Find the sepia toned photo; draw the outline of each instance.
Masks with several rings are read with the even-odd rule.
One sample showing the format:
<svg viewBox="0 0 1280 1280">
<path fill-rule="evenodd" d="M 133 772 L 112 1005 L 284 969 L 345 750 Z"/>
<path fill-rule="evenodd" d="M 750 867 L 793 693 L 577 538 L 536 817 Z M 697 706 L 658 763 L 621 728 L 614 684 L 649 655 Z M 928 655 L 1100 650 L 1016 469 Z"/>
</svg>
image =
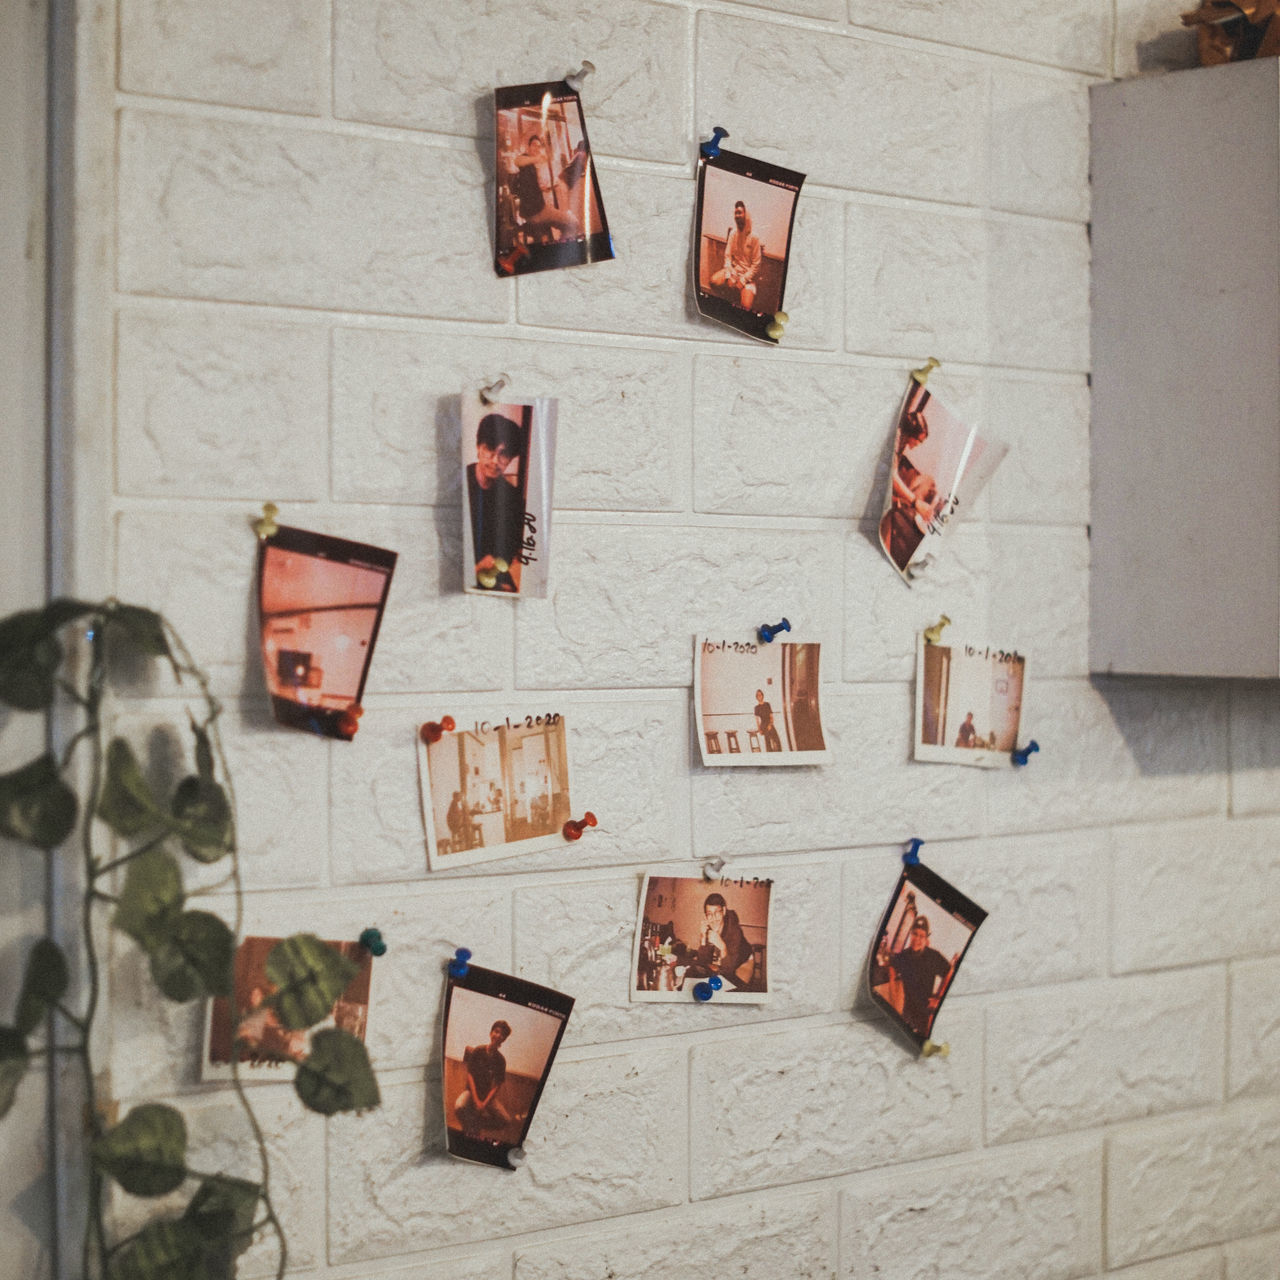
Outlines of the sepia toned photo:
<svg viewBox="0 0 1280 1280">
<path fill-rule="evenodd" d="M 912 378 L 897 421 L 889 487 L 879 529 L 880 545 L 901 575 L 910 582 L 909 567 L 935 551 L 947 530 L 966 513 L 1006 453 L 1006 446 L 986 440 L 959 420 L 925 387 Z"/>
<path fill-rule="evenodd" d="M 458 722 L 457 728 L 428 745 L 418 739 L 422 804 L 427 826 L 429 865 L 433 871 L 564 845 L 563 824 L 573 815 L 565 721 L 558 712 L 538 712 L 491 721 Z"/>
<path fill-rule="evenodd" d="M 496 126 L 496 179 L 495 268 L 499 276 L 511 276 L 606 260 L 614 256 L 579 96 L 565 81 L 499 88 L 495 92 Z"/>
<path fill-rule="evenodd" d="M 988 914 L 923 864 L 905 866 L 874 942 L 869 960 L 868 977 L 871 998 L 921 1046 L 927 1038 L 971 940 Z"/>
<path fill-rule="evenodd" d="M 723 1003 L 766 1003 L 769 999 L 769 937 L 774 881 L 765 879 L 646 876 L 643 884 L 633 952 L 631 999 L 637 1002 L 687 1002 L 693 1000 L 696 983 L 718 976 L 722 985 L 711 999 Z"/>
<path fill-rule="evenodd" d="M 471 965 L 465 976 L 448 978 L 444 1010 L 442 1090 L 447 1149 L 455 1157 L 512 1169 L 508 1154 L 524 1142 L 574 1004 L 572 997 L 521 979 Z"/>
<path fill-rule="evenodd" d="M 233 1031 L 230 1000 L 219 996 L 210 1000 L 203 1079 L 229 1079 L 233 1045 L 242 1068 L 269 1068 L 300 1061 L 308 1055 L 311 1035 L 322 1028 L 335 1025 L 364 1041 L 367 1029 L 372 954 L 357 942 L 329 942 L 325 943 L 358 966 L 358 972 L 335 1003 L 327 1020 L 310 1029 L 294 1030 L 283 1027 L 271 1000 L 276 990 L 266 976 L 267 958 L 281 938 L 253 936 L 245 938 L 236 951 L 233 972 L 238 1022 Z"/>
<path fill-rule="evenodd" d="M 462 424 L 464 591 L 483 594 L 542 597 L 546 595 L 557 403 L 551 398 L 488 405 L 475 394 L 462 396 Z"/>
<path fill-rule="evenodd" d="M 695 295 L 700 313 L 760 340 L 777 344 L 766 328 L 783 306 L 796 204 L 805 175 L 722 149 L 717 157 L 700 160 L 696 219 L 697 227 L 694 268 Z"/>
<path fill-rule="evenodd" d="M 356 731 L 355 709 L 360 705 L 397 558 L 395 552 L 303 530 L 281 527 L 260 545 L 258 584 L 261 647 L 265 679 L 277 723 L 348 741 Z"/>
<path fill-rule="evenodd" d="M 915 760 L 959 764 L 991 768 L 1012 767 L 1011 753 L 1017 745 L 1023 705 L 1025 658 L 1015 650 L 955 641 L 948 644 L 929 644 L 921 634 L 918 642 L 915 739 Z"/>
<path fill-rule="evenodd" d="M 829 757 L 823 730 L 820 673 L 821 644 L 792 641 L 731 641 L 711 636 L 696 639 L 694 697 L 695 719 L 704 766 L 768 766 L 825 763 Z"/>
</svg>

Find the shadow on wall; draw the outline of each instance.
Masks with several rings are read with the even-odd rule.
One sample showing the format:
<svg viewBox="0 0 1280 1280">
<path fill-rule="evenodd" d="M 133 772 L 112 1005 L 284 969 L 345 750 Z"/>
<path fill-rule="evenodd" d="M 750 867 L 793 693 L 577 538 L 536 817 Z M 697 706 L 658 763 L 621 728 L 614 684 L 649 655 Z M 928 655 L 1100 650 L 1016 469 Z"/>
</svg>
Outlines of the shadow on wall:
<svg viewBox="0 0 1280 1280">
<path fill-rule="evenodd" d="M 1148 40 L 1135 43 L 1137 69 L 1139 73 L 1177 70 L 1196 67 L 1198 63 L 1195 34 L 1190 29 L 1180 27 L 1164 32 Z"/>
<path fill-rule="evenodd" d="M 1093 675 L 1089 677 L 1091 687 L 1102 698 L 1138 772 L 1144 776 L 1194 776 L 1228 772 L 1228 696 L 1227 681 L 1136 676 Z M 1275 762 L 1280 763 L 1280 744 L 1274 745 Z"/>
</svg>

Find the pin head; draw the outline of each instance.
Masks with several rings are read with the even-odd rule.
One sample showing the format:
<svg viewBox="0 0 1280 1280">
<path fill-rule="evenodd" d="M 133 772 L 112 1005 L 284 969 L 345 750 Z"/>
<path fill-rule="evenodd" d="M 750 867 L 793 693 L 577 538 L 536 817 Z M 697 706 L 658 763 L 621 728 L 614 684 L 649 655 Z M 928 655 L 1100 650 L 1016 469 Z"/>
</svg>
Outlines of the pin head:
<svg viewBox="0 0 1280 1280">
<path fill-rule="evenodd" d="M 253 528 L 259 540 L 265 540 L 275 536 L 279 528 L 275 520 L 278 510 L 277 504 L 268 502 L 263 505 L 261 518 L 253 523 Z"/>
<path fill-rule="evenodd" d="M 730 136 L 728 130 L 716 125 L 713 129 L 713 137 L 701 144 L 700 149 L 701 155 L 705 158 L 710 159 L 718 157 L 720 153 L 720 139 Z"/>
<path fill-rule="evenodd" d="M 700 1002 L 706 1002 L 712 999 L 714 993 L 720 990 L 723 985 L 722 979 L 718 976 L 713 975 L 706 980 L 697 983 L 693 990 L 694 999 Z"/>
<path fill-rule="evenodd" d="M 924 842 L 921 838 L 912 837 L 908 842 L 908 846 L 902 858 L 904 864 L 908 866 L 919 865 L 919 850 Z"/>
<path fill-rule="evenodd" d="M 376 957 L 384 955 L 387 950 L 387 945 L 378 929 L 372 927 L 365 929 L 360 935 L 358 943 Z"/>
<path fill-rule="evenodd" d="M 780 311 L 775 314 L 765 330 L 767 336 L 774 341 L 780 340 L 784 333 L 786 324 L 790 321 L 787 313 Z"/>
<path fill-rule="evenodd" d="M 356 735 L 359 725 L 359 719 L 363 714 L 363 708 L 357 704 L 353 704 L 339 714 L 337 721 L 337 728 L 340 735 L 348 741 Z"/>
<path fill-rule="evenodd" d="M 425 722 L 420 729 L 420 739 L 426 745 L 432 745 L 440 740 L 445 732 L 451 732 L 457 727 L 452 716 L 444 716 L 440 722 Z"/>
<path fill-rule="evenodd" d="M 454 957 L 449 963 L 448 970 L 451 977 L 465 977 L 469 971 L 469 961 L 473 953 L 467 948 L 461 947 L 456 949 Z"/>
</svg>

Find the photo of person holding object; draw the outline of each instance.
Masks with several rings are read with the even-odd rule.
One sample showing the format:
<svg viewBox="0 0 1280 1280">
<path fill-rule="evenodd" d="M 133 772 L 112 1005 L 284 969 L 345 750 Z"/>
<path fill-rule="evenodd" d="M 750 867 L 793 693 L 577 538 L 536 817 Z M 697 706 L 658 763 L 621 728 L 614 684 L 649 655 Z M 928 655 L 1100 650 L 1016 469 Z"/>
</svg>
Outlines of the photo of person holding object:
<svg viewBox="0 0 1280 1280">
<path fill-rule="evenodd" d="M 490 413 L 481 419 L 475 438 L 476 461 L 466 467 L 467 500 L 471 523 L 476 583 L 485 589 L 518 592 L 521 567 L 517 559 L 520 553 L 525 504 L 520 489 L 522 466 L 518 466 L 514 475 L 509 471 L 513 463 L 522 463 L 526 436 L 523 427 L 502 413 Z"/>
</svg>

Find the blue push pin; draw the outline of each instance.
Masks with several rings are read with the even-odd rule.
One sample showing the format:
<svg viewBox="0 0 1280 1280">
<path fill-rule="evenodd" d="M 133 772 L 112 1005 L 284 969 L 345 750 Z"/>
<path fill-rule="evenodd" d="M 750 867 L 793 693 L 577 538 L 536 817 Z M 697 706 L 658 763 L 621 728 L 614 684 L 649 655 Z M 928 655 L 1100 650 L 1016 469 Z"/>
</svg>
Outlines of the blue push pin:
<svg viewBox="0 0 1280 1280">
<path fill-rule="evenodd" d="M 1024 766 L 1028 764 L 1030 755 L 1040 750 L 1038 744 L 1035 740 L 1031 740 L 1026 748 L 1019 749 L 1015 748 L 1011 754 L 1011 758 L 1013 766 Z"/>
<path fill-rule="evenodd" d="M 722 988 L 722 979 L 717 976 L 711 976 L 708 980 L 699 982 L 694 987 L 693 992 L 695 1000 L 702 1002 L 710 1001 L 714 993 Z"/>
<path fill-rule="evenodd" d="M 921 838 L 912 837 L 908 842 L 908 846 L 902 857 L 904 865 L 909 866 L 919 865 L 920 860 L 918 851 L 924 842 Z"/>
<path fill-rule="evenodd" d="M 713 131 L 713 137 L 700 145 L 701 156 L 708 159 L 717 158 L 720 154 L 720 139 L 730 136 L 729 132 L 721 126 L 714 126 Z"/>
<path fill-rule="evenodd" d="M 456 950 L 454 959 L 449 963 L 448 970 L 450 977 L 461 978 L 467 976 L 469 969 L 469 962 L 473 953 L 468 949 L 463 947 Z"/>
<path fill-rule="evenodd" d="M 758 636 L 763 643 L 771 643 L 778 634 L 791 631 L 791 625 L 788 619 L 784 617 L 779 624 L 772 626 L 765 624 L 758 629 Z"/>
<path fill-rule="evenodd" d="M 378 928 L 370 927 L 364 930 L 359 937 L 359 944 L 377 958 L 387 953 L 387 946 Z"/>
</svg>

